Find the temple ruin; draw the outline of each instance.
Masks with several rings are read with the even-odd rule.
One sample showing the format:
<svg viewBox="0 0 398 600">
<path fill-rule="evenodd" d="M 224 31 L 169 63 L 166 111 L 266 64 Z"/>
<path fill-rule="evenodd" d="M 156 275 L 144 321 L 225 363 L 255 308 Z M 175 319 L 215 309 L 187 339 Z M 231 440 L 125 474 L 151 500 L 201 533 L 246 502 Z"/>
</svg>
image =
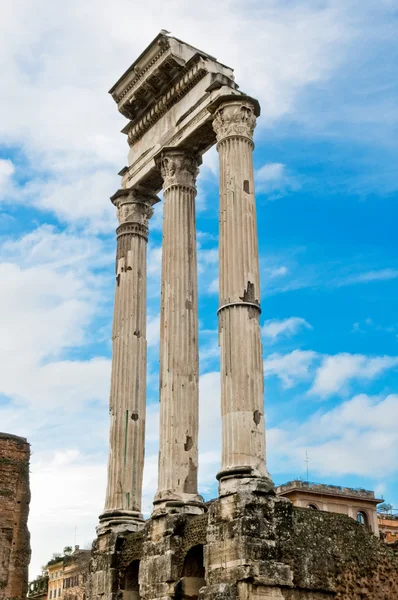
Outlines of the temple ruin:
<svg viewBox="0 0 398 600">
<path fill-rule="evenodd" d="M 261 110 L 257 100 L 239 91 L 232 70 L 210 55 L 161 32 L 110 90 L 119 110 L 129 121 L 124 129 L 129 145 L 128 165 L 121 170 L 121 186 L 111 198 L 118 214 L 116 273 L 110 406 L 110 437 L 106 505 L 99 519 L 87 594 L 93 600 L 169 600 L 173 599 L 230 600 L 262 599 L 317 600 L 329 598 L 378 600 L 398 597 L 397 557 L 393 548 L 385 548 L 365 527 L 344 516 L 294 508 L 289 500 L 277 497 L 266 464 L 263 367 L 260 325 L 260 290 L 253 166 L 253 133 Z M 198 488 L 198 300 L 195 207 L 196 183 L 203 154 L 216 143 L 220 166 L 219 247 L 219 302 L 218 315 L 221 364 L 222 468 L 216 476 L 220 485 L 217 499 L 205 503 Z M 158 486 L 150 519 L 144 520 L 141 503 L 145 442 L 146 373 L 146 250 L 150 220 L 163 189 L 164 214 L 162 252 L 160 361 L 160 438 Z"/>
</svg>

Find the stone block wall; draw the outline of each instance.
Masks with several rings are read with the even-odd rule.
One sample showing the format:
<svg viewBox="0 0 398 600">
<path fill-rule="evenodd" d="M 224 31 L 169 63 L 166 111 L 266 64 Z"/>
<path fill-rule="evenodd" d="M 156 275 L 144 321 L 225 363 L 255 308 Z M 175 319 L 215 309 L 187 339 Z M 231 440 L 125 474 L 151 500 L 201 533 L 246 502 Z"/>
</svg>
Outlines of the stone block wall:
<svg viewBox="0 0 398 600">
<path fill-rule="evenodd" d="M 283 560 L 290 564 L 293 570 L 293 580 L 296 587 L 311 590 L 321 590 L 329 593 L 338 600 L 392 600 L 398 597 L 398 547 L 388 545 L 381 541 L 363 526 L 357 523 L 349 517 L 320 511 L 314 511 L 293 507 L 291 535 L 289 540 L 282 549 Z"/>
<path fill-rule="evenodd" d="M 136 533 L 127 533 L 122 536 L 105 535 L 95 543 L 92 565 L 92 581 L 96 582 L 89 598 L 93 600 L 197 600 L 328 600 L 398 600 L 398 548 L 384 543 L 363 526 L 347 516 L 293 507 L 291 502 L 271 494 L 244 492 L 217 499 L 208 505 L 208 513 L 198 516 L 176 514 L 148 520 L 143 530 Z"/>
<path fill-rule="evenodd" d="M 0 600 L 14 600 L 26 598 L 28 590 L 28 568 L 31 554 L 30 545 L 30 537 L 27 524 L 30 499 L 29 476 L 29 469 L 30 447 L 26 439 L 8 434 L 0 433 Z"/>
</svg>

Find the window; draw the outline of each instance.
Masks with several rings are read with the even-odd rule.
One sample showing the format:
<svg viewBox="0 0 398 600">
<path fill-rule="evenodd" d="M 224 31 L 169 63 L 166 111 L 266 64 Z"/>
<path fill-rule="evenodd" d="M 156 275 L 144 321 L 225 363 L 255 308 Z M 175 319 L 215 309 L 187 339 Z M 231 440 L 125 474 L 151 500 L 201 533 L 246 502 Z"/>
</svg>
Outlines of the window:
<svg viewBox="0 0 398 600">
<path fill-rule="evenodd" d="M 365 512 L 363 511 L 358 511 L 357 516 L 357 522 L 363 525 L 367 526 L 368 524 L 367 516 Z"/>
<path fill-rule="evenodd" d="M 50 597 L 49 595 L 50 600 L 52 600 L 52 593 L 53 593 L 51 589 L 50 591 Z"/>
<path fill-rule="evenodd" d="M 61 594 L 61 588 L 59 588 L 58 591 L 58 598 Z"/>
<path fill-rule="evenodd" d="M 318 507 L 314 504 L 308 504 L 307 507 L 308 508 L 312 510 L 319 510 Z"/>
</svg>

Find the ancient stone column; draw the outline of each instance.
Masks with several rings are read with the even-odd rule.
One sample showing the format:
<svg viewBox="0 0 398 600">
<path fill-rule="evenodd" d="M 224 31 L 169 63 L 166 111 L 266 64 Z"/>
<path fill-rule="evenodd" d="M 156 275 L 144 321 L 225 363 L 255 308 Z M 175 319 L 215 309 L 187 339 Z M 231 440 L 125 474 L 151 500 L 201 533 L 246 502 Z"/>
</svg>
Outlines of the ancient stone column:
<svg viewBox="0 0 398 600">
<path fill-rule="evenodd" d="M 170 508 L 192 513 L 202 512 L 202 498 L 198 496 L 197 483 L 198 457 L 198 322 L 197 289 L 196 225 L 195 218 L 196 177 L 198 172 L 198 158 L 189 152 L 173 149 L 163 149 L 158 161 L 163 180 L 164 208 L 162 254 L 160 360 L 160 437 L 158 490 L 154 500 L 154 511 L 161 512 Z"/>
<path fill-rule="evenodd" d="M 108 478 L 105 509 L 100 518 L 99 532 L 112 528 L 114 530 L 134 530 L 142 525 L 141 502 L 144 459 L 146 400 L 146 288 L 148 221 L 153 212 L 153 204 L 158 201 L 157 197 L 146 189 L 138 188 L 118 190 L 111 199 L 116 207 L 120 225 L 117 230 L 116 284 L 112 338 L 113 346 L 110 403 L 110 439 L 108 469 Z"/>
<path fill-rule="evenodd" d="M 252 139 L 259 108 L 257 101 L 241 95 L 219 105 L 215 111 L 213 125 L 217 137 L 220 167 L 219 265 L 219 340 L 221 360 L 222 458 L 222 467 L 217 476 L 220 482 L 220 494 L 233 492 L 242 484 L 253 478 L 269 479 L 265 458 L 264 385 L 261 335 L 259 319 L 260 313 L 260 292 L 256 214 L 252 153 L 254 146 Z"/>
</svg>

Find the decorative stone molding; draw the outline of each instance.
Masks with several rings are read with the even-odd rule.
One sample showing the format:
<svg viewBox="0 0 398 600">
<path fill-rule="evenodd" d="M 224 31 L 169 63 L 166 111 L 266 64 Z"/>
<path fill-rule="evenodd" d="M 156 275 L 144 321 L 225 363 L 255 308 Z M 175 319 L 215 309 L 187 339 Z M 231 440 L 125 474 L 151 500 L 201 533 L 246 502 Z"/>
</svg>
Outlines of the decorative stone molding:
<svg viewBox="0 0 398 600">
<path fill-rule="evenodd" d="M 222 104 L 215 113 L 213 123 L 213 127 L 217 137 L 217 143 L 225 138 L 235 136 L 245 137 L 252 139 L 256 122 L 255 106 L 247 100 L 240 100 L 239 97 L 236 101 L 232 101 L 227 104 Z"/>
<path fill-rule="evenodd" d="M 128 129 L 128 143 L 132 147 L 143 135 L 150 128 L 174 105 L 195 86 L 196 83 L 206 75 L 205 61 L 201 57 L 197 57 L 196 63 L 183 71 L 179 80 L 162 96 L 158 100 L 140 119 L 132 122 Z"/>
<path fill-rule="evenodd" d="M 163 179 L 163 189 L 164 191 L 173 186 L 179 186 L 188 188 L 192 188 L 196 191 L 196 178 L 199 172 L 198 166 L 201 160 L 194 154 L 182 150 L 170 149 L 165 149 L 157 159 L 157 164 Z"/>
<path fill-rule="evenodd" d="M 119 95 L 115 92 L 111 94 L 113 98 L 118 104 L 132 89 L 134 91 L 135 86 L 145 77 L 149 75 L 153 71 L 157 68 L 157 64 L 161 58 L 170 47 L 170 45 L 167 40 L 167 39 L 163 37 L 158 42 L 160 49 L 159 51 L 145 67 L 141 70 L 135 71 L 136 75 L 132 80 L 123 90 Z"/>
</svg>

